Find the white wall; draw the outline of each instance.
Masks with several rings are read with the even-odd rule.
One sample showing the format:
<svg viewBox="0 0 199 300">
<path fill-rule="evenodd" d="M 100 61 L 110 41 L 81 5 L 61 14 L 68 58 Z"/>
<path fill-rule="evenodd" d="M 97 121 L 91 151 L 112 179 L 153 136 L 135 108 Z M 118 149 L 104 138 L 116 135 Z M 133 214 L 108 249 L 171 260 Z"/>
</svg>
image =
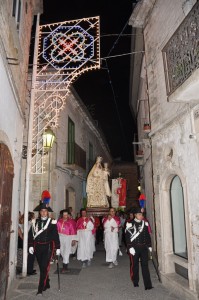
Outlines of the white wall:
<svg viewBox="0 0 199 300">
<path fill-rule="evenodd" d="M 6 144 L 10 151 L 14 165 L 13 193 L 12 196 L 12 213 L 11 217 L 12 225 L 11 229 L 15 232 L 11 233 L 10 246 L 10 251 L 9 270 L 10 274 L 9 279 L 11 281 L 15 275 L 16 259 L 17 240 L 18 234 L 18 221 L 19 201 L 20 185 L 21 157 L 22 142 L 23 124 L 23 119 L 18 108 L 16 104 L 17 102 L 16 96 L 13 91 L 12 86 L 8 78 L 6 70 L 3 61 L 2 57 L 0 55 L 0 92 L 1 90 L 0 97 L 0 142 Z"/>
<path fill-rule="evenodd" d="M 196 293 L 199 289 L 199 253 L 197 250 L 199 246 L 198 232 L 199 232 L 198 218 L 199 200 L 198 188 L 199 172 L 199 143 L 198 136 L 195 140 L 189 138 L 190 133 L 193 132 L 194 126 L 198 121 L 193 117 L 195 113 L 199 108 L 198 103 L 170 103 L 167 98 L 166 89 L 162 50 L 190 10 L 196 1 L 172 0 L 156 0 L 145 23 L 144 34 L 146 63 L 147 71 L 148 89 L 152 130 L 150 134 L 152 149 L 154 195 L 157 232 L 159 267 L 160 273 L 165 276 L 163 281 L 174 286 L 176 282 L 171 280 L 166 280 L 166 274 L 175 273 L 174 266 L 175 261 L 188 269 L 189 281 L 186 285 L 180 287 L 176 284 L 175 288 L 188 299 L 189 296 L 195 298 Z M 170 207 L 170 186 L 172 179 L 175 175 L 179 176 L 182 182 L 184 194 L 185 208 L 185 215 L 187 239 L 188 251 L 188 262 L 173 255 Z M 151 195 L 151 185 L 149 175 L 150 168 L 149 163 L 145 161 L 144 169 L 146 194 Z M 147 2 L 144 0 L 140 3 L 143 5 Z M 197 94 L 195 98 L 199 99 Z"/>
</svg>

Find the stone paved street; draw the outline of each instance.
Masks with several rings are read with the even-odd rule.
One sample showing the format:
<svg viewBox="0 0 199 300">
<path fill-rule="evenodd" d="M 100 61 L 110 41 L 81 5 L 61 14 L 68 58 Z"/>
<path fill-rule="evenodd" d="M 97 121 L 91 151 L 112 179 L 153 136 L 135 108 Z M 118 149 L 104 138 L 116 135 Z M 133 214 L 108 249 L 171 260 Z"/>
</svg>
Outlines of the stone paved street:
<svg viewBox="0 0 199 300">
<path fill-rule="evenodd" d="M 71 259 L 70 263 L 71 273 L 69 274 L 60 274 L 61 282 L 61 290 L 59 293 L 58 289 L 56 269 L 56 264 L 51 264 L 50 277 L 51 288 L 43 293 L 43 297 L 36 297 L 38 279 L 38 275 L 30 276 L 20 279 L 19 277 L 14 284 L 15 288 L 9 291 L 7 296 L 7 300 L 49 299 L 56 300 L 60 299 L 75 300 L 87 300 L 91 299 L 98 300 L 112 300 L 110 299 L 119 300 L 130 300 L 134 299 L 139 300 L 151 299 L 156 300 L 173 300 L 182 299 L 175 295 L 175 290 L 167 290 L 158 280 L 152 261 L 149 262 L 152 281 L 154 289 L 145 291 L 141 275 L 140 284 L 139 288 L 134 288 L 129 276 L 129 259 L 123 248 L 123 256 L 119 256 L 118 259 L 119 265 L 109 270 L 105 261 L 105 253 L 101 244 L 98 248 L 90 267 L 85 269 L 81 269 L 81 264 L 79 261 Z"/>
</svg>

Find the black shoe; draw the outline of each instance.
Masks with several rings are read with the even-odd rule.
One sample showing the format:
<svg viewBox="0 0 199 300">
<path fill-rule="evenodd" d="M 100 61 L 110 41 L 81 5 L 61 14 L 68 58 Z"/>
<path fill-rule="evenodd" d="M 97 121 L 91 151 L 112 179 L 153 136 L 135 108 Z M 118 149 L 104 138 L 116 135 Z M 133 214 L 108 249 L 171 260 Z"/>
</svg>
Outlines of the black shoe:
<svg viewBox="0 0 199 300">
<path fill-rule="evenodd" d="M 31 271 L 33 272 L 27 272 L 27 275 L 30 275 L 28 276 L 32 275 L 36 275 L 36 273 L 37 275 L 36 270 Z"/>
<path fill-rule="evenodd" d="M 45 288 L 44 286 L 43 291 L 46 291 L 48 289 L 50 289 L 49 279 L 46 283 Z"/>
<path fill-rule="evenodd" d="M 50 285 L 46 285 L 43 289 L 43 291 L 45 291 L 50 288 Z"/>
<path fill-rule="evenodd" d="M 36 296 L 42 296 L 43 295 L 42 292 L 37 292 Z"/>
<path fill-rule="evenodd" d="M 139 285 L 140 284 L 136 283 L 135 282 L 134 287 L 139 287 Z"/>
<path fill-rule="evenodd" d="M 150 290 L 154 288 L 155 287 L 150 286 L 152 287 L 145 287 L 145 290 Z"/>
</svg>

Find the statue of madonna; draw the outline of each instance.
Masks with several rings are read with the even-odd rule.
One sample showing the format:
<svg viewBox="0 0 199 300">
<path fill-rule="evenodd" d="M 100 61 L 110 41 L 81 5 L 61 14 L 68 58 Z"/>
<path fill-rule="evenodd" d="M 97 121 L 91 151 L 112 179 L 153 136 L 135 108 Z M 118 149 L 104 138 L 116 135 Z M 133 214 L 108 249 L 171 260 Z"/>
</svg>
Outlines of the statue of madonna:
<svg viewBox="0 0 199 300">
<path fill-rule="evenodd" d="M 98 156 L 95 163 L 93 167 L 89 173 L 87 179 L 86 194 L 87 192 L 87 207 L 105 207 L 103 208 L 109 207 L 107 196 L 110 196 L 110 193 L 107 194 L 107 190 L 106 186 L 105 181 L 108 180 L 108 175 L 105 174 L 102 165 L 102 157 Z"/>
</svg>

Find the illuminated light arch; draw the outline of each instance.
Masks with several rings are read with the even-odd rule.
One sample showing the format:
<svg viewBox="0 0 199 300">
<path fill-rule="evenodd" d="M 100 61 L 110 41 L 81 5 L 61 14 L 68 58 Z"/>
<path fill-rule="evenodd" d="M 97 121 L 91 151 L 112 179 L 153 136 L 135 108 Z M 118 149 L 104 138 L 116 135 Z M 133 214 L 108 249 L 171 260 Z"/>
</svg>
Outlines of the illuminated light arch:
<svg viewBox="0 0 199 300">
<path fill-rule="evenodd" d="M 34 174 L 42 174 L 44 170 L 43 164 L 44 152 L 42 141 L 42 135 L 44 131 L 48 126 L 57 128 L 59 115 L 60 111 L 64 108 L 66 96 L 68 95 L 70 86 L 82 73 L 91 70 L 95 70 L 100 68 L 100 62 L 99 21 L 98 17 L 87 18 L 50 24 L 39 26 L 38 43 L 38 47 L 34 66 L 36 69 L 33 87 L 34 89 L 34 111 L 33 120 L 32 143 L 32 167 L 31 172 Z"/>
</svg>

